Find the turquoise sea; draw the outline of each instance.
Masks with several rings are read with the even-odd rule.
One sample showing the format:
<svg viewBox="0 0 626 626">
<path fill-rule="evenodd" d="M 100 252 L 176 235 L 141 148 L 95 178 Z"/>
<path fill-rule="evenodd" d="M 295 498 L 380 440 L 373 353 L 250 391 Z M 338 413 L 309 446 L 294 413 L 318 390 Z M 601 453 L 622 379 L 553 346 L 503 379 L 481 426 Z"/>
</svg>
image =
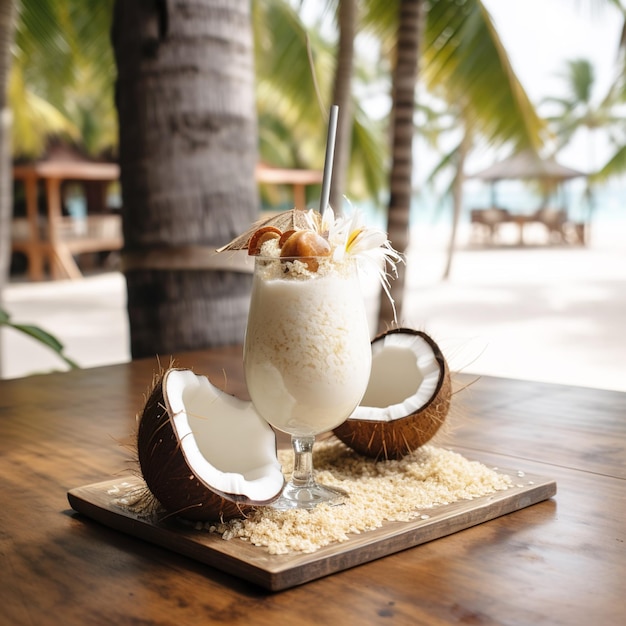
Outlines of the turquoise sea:
<svg viewBox="0 0 626 626">
<path fill-rule="evenodd" d="M 595 190 L 590 200 L 583 186 L 565 186 L 556 194 L 548 198 L 547 206 L 566 209 L 569 219 L 576 222 L 611 223 L 617 227 L 626 229 L 626 180 L 620 184 L 608 184 Z M 537 210 L 542 204 L 541 196 L 530 187 L 521 183 L 505 181 L 498 183 L 493 191 L 488 184 L 469 181 L 464 188 L 462 223 L 468 223 L 471 209 L 492 207 L 492 197 L 495 196 L 495 204 L 514 213 L 529 214 Z M 451 222 L 452 204 L 450 198 L 443 198 L 429 191 L 422 191 L 415 194 L 411 210 L 411 225 L 423 224 L 438 225 Z M 355 202 L 354 205 L 364 212 L 377 226 L 384 228 L 386 204 L 377 207 L 372 203 Z"/>
</svg>

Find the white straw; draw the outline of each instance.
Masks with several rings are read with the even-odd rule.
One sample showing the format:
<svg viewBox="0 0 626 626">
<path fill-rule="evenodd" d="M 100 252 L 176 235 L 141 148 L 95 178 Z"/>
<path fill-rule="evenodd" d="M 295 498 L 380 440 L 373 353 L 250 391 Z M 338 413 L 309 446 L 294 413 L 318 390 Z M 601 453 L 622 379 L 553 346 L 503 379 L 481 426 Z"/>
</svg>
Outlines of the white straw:
<svg viewBox="0 0 626 626">
<path fill-rule="evenodd" d="M 326 150 L 322 184 L 322 189 L 320 203 L 320 213 L 323 213 L 327 206 L 329 201 L 333 164 L 336 134 L 338 111 L 338 106 L 333 104 L 330 110 L 328 130 Z"/>
</svg>

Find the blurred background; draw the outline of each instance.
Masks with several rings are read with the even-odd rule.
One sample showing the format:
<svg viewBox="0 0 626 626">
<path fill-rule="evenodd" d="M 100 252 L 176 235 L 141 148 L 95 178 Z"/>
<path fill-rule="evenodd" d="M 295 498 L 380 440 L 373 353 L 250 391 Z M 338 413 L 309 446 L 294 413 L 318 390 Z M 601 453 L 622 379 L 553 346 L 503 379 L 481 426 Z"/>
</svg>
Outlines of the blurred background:
<svg viewBox="0 0 626 626">
<path fill-rule="evenodd" d="M 346 129 L 339 129 L 332 204 L 338 211 L 362 210 L 366 220 L 389 232 L 392 243 L 406 254 L 405 268 L 393 294 L 400 304 L 399 323 L 428 331 L 441 346 L 454 371 L 626 390 L 624 320 L 626 316 L 626 183 L 626 135 L 623 31 L 625 8 L 616 0 L 529 0 L 520 4 L 499 0 L 328 0 L 254 0 L 237 4 L 237 30 L 244 19 L 251 32 L 254 132 L 254 213 L 255 218 L 297 206 L 318 208 L 326 135 L 326 109 L 341 99 Z M 4 166 L 8 197 L 0 238 L 0 251 L 6 260 L 1 283 L 0 377 L 15 377 L 70 367 L 59 352 L 81 367 L 104 365 L 147 355 L 210 344 L 163 343 L 157 326 L 138 349 L 128 301 L 135 302 L 124 259 L 145 251 L 156 194 L 145 193 L 145 202 L 130 202 L 121 183 L 132 167 L 122 146 L 128 133 L 115 98 L 116 82 L 130 71 L 132 48 L 123 49 L 123 30 L 135 30 L 153 71 L 185 23 L 175 12 L 188 3 L 148 2 L 144 15 L 128 15 L 112 0 L 94 2 L 33 0 L 3 3 L 8 17 L 5 110 L 11 112 L 12 124 L 6 131 L 11 150 Z M 409 186 L 408 201 L 391 192 L 401 167 L 398 120 L 404 119 L 399 90 L 403 60 L 413 56 L 418 69 L 410 88 L 410 167 L 403 179 Z M 379 284 L 366 276 L 363 285 L 370 308 L 372 333 L 392 321 L 382 313 Z M 29 324 L 52 334 L 62 344 L 43 345 Z M 209 225 L 194 245 L 218 246 Z M 201 214 L 224 223 L 224 217 L 208 201 Z M 415 18 L 413 53 L 402 29 Z M 245 231 L 250 222 L 233 219 L 232 230 L 221 236 Z M 174 181 L 172 193 L 182 207 L 184 194 Z M 182 327 L 197 322 L 191 317 L 167 322 Z M 159 246 L 175 247 L 165 228 Z M 210 16 L 216 2 L 199 2 Z M 146 80 L 141 68 L 134 76 L 138 85 Z"/>
</svg>

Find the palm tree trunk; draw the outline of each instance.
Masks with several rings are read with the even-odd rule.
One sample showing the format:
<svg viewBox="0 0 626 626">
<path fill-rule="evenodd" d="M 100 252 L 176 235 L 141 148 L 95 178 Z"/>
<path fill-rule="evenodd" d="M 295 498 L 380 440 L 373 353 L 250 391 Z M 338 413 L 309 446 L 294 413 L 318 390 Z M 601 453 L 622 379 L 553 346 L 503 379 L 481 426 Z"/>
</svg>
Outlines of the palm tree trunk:
<svg viewBox="0 0 626 626">
<path fill-rule="evenodd" d="M 418 70 L 419 44 L 423 27 L 424 0 L 400 0 L 397 45 L 397 58 L 392 78 L 393 99 L 392 106 L 392 162 L 390 176 L 390 192 L 387 228 L 389 239 L 396 250 L 404 255 L 408 247 L 410 227 L 410 210 L 412 194 L 413 150 L 414 123 L 413 119 L 416 87 Z M 398 319 L 401 318 L 405 280 L 405 264 L 398 264 L 398 277 L 391 282 L 391 296 L 394 302 Z M 384 295 L 381 299 L 378 321 L 378 330 L 385 330 L 393 321 L 393 306 Z"/>
<path fill-rule="evenodd" d="M 337 59 L 337 65 L 334 78 L 333 101 L 339 108 L 332 176 L 330 204 L 337 214 L 342 213 L 342 203 L 346 182 L 351 147 L 353 119 L 352 92 L 351 88 L 354 58 L 354 42 L 358 21 L 358 4 L 356 0 L 340 0 L 338 8 L 339 39 Z"/>
<path fill-rule="evenodd" d="M 8 279 L 11 254 L 12 185 L 11 146 L 11 113 L 7 103 L 7 89 L 11 63 L 11 45 L 13 40 L 14 24 L 14 5 L 13 0 L 0 0 L 0 306 L 2 291 Z M 0 359 L 0 378 L 2 373 L 2 364 Z"/>
<path fill-rule="evenodd" d="M 249 0 L 234 0 L 228 3 L 213 0 L 132 2 L 116 1 L 112 38 L 118 69 L 116 96 L 120 130 L 120 159 L 125 249 L 127 287 L 132 357 L 138 357 L 243 341 L 249 301 L 251 274 L 207 269 L 205 255 L 244 231 L 257 216 L 258 198 L 254 173 L 257 159 L 257 142 L 250 7 Z M 158 265 L 147 261 L 157 256 Z"/>
<path fill-rule="evenodd" d="M 7 96 L 8 83 L 11 64 L 11 47 L 13 39 L 14 25 L 14 0 L 0 0 L 0 292 L 8 278 L 11 252 L 12 187 L 11 146 L 11 112 L 8 107 Z"/>
<path fill-rule="evenodd" d="M 451 231 L 448 246 L 446 263 L 442 279 L 447 280 L 450 276 L 454 254 L 456 247 L 458 228 L 461 219 L 463 200 L 463 187 L 465 180 L 464 168 L 466 159 L 471 145 L 471 138 L 470 131 L 466 128 L 464 135 L 458 148 L 456 158 L 456 171 L 452 186 L 453 211 Z"/>
</svg>

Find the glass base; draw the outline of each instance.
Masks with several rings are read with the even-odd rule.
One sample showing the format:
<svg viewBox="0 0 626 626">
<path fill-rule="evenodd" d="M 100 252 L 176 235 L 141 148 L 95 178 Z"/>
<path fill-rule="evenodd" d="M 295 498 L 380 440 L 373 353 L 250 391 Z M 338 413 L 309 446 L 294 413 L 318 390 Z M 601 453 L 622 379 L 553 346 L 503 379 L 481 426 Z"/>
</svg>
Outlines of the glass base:
<svg viewBox="0 0 626 626">
<path fill-rule="evenodd" d="M 327 503 L 332 506 L 344 504 L 346 499 L 350 496 L 344 490 L 336 488 L 321 485 L 317 483 L 311 483 L 303 485 L 297 485 L 292 482 L 288 482 L 285 486 L 281 495 L 277 500 L 270 504 L 271 508 L 279 510 L 285 510 L 297 508 L 302 509 L 314 509 L 318 504 Z"/>
</svg>

